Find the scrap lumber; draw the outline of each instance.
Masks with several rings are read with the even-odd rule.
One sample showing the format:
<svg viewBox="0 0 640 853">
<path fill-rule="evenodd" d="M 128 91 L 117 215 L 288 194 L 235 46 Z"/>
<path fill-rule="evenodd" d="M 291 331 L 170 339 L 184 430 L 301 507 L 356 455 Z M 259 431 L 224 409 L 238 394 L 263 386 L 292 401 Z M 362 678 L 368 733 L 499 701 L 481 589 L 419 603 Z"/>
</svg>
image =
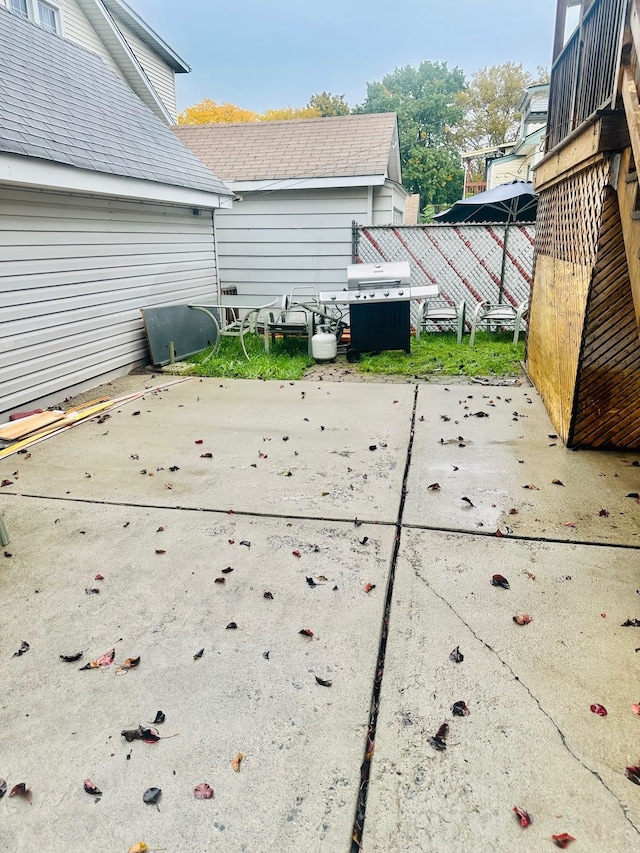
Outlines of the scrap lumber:
<svg viewBox="0 0 640 853">
<path fill-rule="evenodd" d="M 84 421 L 101 415 L 141 398 L 148 394 L 158 392 L 179 383 L 189 381 L 191 377 L 185 377 L 135 392 L 112 399 L 105 398 L 103 402 L 99 402 L 94 405 L 86 404 L 69 409 L 59 420 L 28 436 L 0 450 L 0 460 L 42 441 L 66 431 Z"/>
<path fill-rule="evenodd" d="M 15 441 L 23 438 L 64 418 L 66 413 L 63 411 L 47 411 L 45 412 L 33 414 L 19 419 L 0 429 L 0 439 L 4 441 Z"/>
</svg>

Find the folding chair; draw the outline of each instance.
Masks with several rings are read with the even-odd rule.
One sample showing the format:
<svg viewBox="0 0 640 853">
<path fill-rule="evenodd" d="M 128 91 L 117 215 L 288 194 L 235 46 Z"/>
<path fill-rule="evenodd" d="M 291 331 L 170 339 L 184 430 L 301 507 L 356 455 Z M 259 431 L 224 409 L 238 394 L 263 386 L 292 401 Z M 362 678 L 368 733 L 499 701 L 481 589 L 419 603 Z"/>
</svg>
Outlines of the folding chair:
<svg viewBox="0 0 640 853">
<path fill-rule="evenodd" d="M 465 315 L 465 301 L 463 300 L 457 305 L 452 305 L 443 301 L 434 302 L 433 300 L 425 300 L 422 306 L 422 313 L 416 329 L 416 340 L 419 340 L 421 333 L 429 331 L 426 324 L 434 324 L 440 327 L 446 324 L 455 326 L 457 333 L 457 341 L 460 345 L 464 333 Z"/>
<path fill-rule="evenodd" d="M 514 330 L 513 344 L 518 342 L 520 329 L 528 313 L 529 303 L 527 300 L 516 307 L 509 303 L 491 304 L 486 301 L 479 302 L 474 309 L 469 346 L 474 346 L 476 328 L 484 323 L 487 328 L 492 327 L 499 328 L 513 326 Z"/>
</svg>

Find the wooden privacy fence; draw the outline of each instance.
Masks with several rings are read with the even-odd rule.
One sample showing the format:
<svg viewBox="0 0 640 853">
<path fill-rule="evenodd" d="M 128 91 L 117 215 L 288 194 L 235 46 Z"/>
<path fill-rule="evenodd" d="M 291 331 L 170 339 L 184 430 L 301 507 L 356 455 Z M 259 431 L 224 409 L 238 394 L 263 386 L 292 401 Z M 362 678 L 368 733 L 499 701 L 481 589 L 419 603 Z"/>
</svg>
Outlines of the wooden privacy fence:
<svg viewBox="0 0 640 853">
<path fill-rule="evenodd" d="M 407 260 L 411 265 L 412 282 L 417 285 L 437 284 L 440 289 L 440 298 L 455 306 L 465 299 L 467 318 L 479 301 L 486 300 L 492 303 L 504 302 L 515 306 L 529 298 L 533 275 L 533 265 L 535 226 L 531 224 L 478 224 L 445 224 L 402 226 L 354 226 L 353 245 L 355 262 L 376 263 Z M 413 307 L 412 317 L 414 324 L 417 318 Z"/>
</svg>

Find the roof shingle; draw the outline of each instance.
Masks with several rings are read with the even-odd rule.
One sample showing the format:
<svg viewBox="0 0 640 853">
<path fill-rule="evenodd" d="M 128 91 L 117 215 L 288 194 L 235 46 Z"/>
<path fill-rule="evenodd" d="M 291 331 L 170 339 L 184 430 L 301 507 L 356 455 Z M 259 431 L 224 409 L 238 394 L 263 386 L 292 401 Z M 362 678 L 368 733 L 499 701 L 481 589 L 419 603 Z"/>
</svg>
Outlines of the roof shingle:
<svg viewBox="0 0 640 853">
<path fill-rule="evenodd" d="M 70 165 L 83 169 L 227 195 L 231 195 L 230 189 L 208 169 L 97 55 L 76 44 L 49 33 L 0 6 L 0 152 L 20 154 Z"/>
<path fill-rule="evenodd" d="M 348 177 L 364 175 L 387 175 L 391 147 L 395 137 L 396 113 L 341 116 L 324 118 L 225 124 L 197 125 L 181 125 L 173 129 L 180 138 L 208 166 L 224 180 L 231 182 L 257 180 L 332 177 Z"/>
</svg>

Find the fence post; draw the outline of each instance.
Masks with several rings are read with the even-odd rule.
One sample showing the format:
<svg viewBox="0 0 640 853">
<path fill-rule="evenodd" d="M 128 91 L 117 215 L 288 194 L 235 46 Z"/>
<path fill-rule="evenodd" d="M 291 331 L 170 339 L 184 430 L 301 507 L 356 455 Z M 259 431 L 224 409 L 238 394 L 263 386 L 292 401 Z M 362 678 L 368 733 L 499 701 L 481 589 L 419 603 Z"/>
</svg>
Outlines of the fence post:
<svg viewBox="0 0 640 853">
<path fill-rule="evenodd" d="M 359 228 L 358 224 L 356 220 L 352 220 L 352 264 L 355 264 L 357 261 L 358 252 L 359 236 Z"/>
</svg>

